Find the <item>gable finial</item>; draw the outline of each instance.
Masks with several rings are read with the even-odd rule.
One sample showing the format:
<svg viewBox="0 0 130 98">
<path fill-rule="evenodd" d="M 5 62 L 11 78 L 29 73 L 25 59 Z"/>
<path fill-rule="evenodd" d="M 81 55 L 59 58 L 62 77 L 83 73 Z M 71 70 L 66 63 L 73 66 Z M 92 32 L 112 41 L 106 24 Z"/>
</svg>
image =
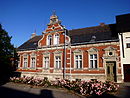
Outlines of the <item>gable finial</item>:
<svg viewBox="0 0 130 98">
<path fill-rule="evenodd" d="M 56 10 L 53 10 L 53 11 L 52 15 L 55 16 L 56 14 Z"/>
<path fill-rule="evenodd" d="M 35 27 L 34 32 L 36 35 L 36 29 Z"/>
</svg>

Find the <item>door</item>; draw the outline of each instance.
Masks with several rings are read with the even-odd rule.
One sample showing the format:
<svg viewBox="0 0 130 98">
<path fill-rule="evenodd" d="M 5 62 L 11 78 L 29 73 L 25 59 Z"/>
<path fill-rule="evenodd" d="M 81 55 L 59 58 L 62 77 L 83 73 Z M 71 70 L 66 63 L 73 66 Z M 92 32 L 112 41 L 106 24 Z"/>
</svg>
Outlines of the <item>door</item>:
<svg viewBox="0 0 130 98">
<path fill-rule="evenodd" d="M 124 82 L 130 82 L 130 65 L 129 64 L 125 64 L 123 65 L 124 69 Z"/>
<path fill-rule="evenodd" d="M 116 62 L 112 61 L 108 61 L 110 62 L 106 62 L 106 69 L 107 77 L 107 81 L 111 81 L 116 82 Z"/>
</svg>

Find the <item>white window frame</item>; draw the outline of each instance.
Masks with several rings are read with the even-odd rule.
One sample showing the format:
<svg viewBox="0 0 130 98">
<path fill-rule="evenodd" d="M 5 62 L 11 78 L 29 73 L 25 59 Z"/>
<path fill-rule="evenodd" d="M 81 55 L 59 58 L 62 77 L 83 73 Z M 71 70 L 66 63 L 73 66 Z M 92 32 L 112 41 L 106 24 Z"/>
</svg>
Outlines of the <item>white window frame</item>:
<svg viewBox="0 0 130 98">
<path fill-rule="evenodd" d="M 75 54 L 75 68 L 78 69 L 82 69 L 83 67 L 83 59 L 81 58 L 83 58 L 82 54 Z M 77 56 L 77 57 L 76 58 L 76 56 Z M 81 57 L 80 58 L 80 56 L 81 56 Z M 81 65 L 80 66 L 80 64 L 81 64 Z"/>
<path fill-rule="evenodd" d="M 23 69 L 27 69 L 28 67 L 28 56 L 29 55 L 25 54 L 23 56 Z M 25 60 L 26 57 L 26 62 Z"/>
<path fill-rule="evenodd" d="M 52 37 L 53 39 L 52 35 L 48 35 L 47 38 L 47 45 L 52 45 Z M 51 40 L 50 41 L 50 39 L 51 39 Z"/>
<path fill-rule="evenodd" d="M 62 65 L 61 60 L 61 56 L 60 55 L 56 55 L 55 58 L 55 69 L 61 69 L 61 63 Z M 56 57 L 59 57 L 57 60 Z M 59 60 L 59 58 L 60 58 L 60 59 Z M 58 63 L 57 64 L 57 62 L 58 62 Z"/>
<path fill-rule="evenodd" d="M 18 66 L 19 70 L 21 67 L 21 63 L 22 59 L 21 61 L 21 55 L 18 54 L 19 58 L 18 62 Z"/>
<path fill-rule="evenodd" d="M 90 48 L 89 50 L 87 50 L 88 51 L 88 58 L 89 60 L 88 60 L 89 69 L 98 69 L 99 68 L 99 57 L 98 57 L 98 49 L 93 47 L 93 48 Z M 92 59 L 90 58 L 90 55 L 95 55 L 96 54 L 97 55 L 97 58 L 96 59 L 94 58 L 94 56 L 93 57 Z M 95 62 L 94 62 L 95 59 L 97 61 L 97 68 L 95 67 Z M 93 60 L 93 65 L 92 66 L 90 65 L 91 63 L 90 63 L 90 60 Z M 93 66 L 93 67 L 92 67 Z"/>
<path fill-rule="evenodd" d="M 90 54 L 89 55 L 89 68 L 93 69 L 97 69 L 98 67 L 98 56 L 95 52 L 95 54 Z M 91 62 L 92 60 L 92 64 L 91 66 Z M 91 56 L 91 55 L 92 55 L 92 59 Z M 96 54 L 96 58 L 95 57 Z M 96 64 L 95 62 L 96 60 Z"/>
<path fill-rule="evenodd" d="M 50 67 L 50 59 L 49 59 L 49 56 L 44 56 L 43 64 L 45 69 L 48 69 Z M 48 59 L 45 59 L 45 58 L 48 58 Z M 47 62 L 49 62 L 47 63 Z M 48 65 L 47 65 L 48 64 Z"/>
<path fill-rule="evenodd" d="M 82 69 L 83 69 L 83 50 L 79 49 L 77 49 L 73 51 L 74 55 L 74 68 L 79 70 Z M 80 55 L 81 55 L 81 59 L 78 57 L 78 59 L 76 59 L 77 54 L 79 56 Z M 78 66 L 76 65 L 76 61 L 78 61 Z M 82 62 L 81 65 L 82 64 L 80 67 L 80 61 Z"/>
<path fill-rule="evenodd" d="M 43 67 L 44 69 L 48 69 L 50 68 L 50 52 L 49 51 L 45 51 L 43 54 Z M 49 63 L 48 68 L 47 67 L 45 64 L 45 57 L 49 57 Z"/>
<path fill-rule="evenodd" d="M 30 68 L 32 69 L 36 69 L 36 54 L 32 53 L 30 56 L 30 60 L 31 58 L 30 63 Z M 32 58 L 35 58 L 34 62 L 33 60 L 32 62 Z"/>
<path fill-rule="evenodd" d="M 59 43 L 59 39 L 60 37 L 58 33 L 57 32 L 54 36 L 54 45 L 58 45 Z"/>
<path fill-rule="evenodd" d="M 62 69 L 62 53 L 64 52 L 56 50 L 54 53 L 54 68 L 57 70 L 61 70 Z M 56 61 L 56 56 L 60 56 L 60 60 L 58 60 L 58 63 L 60 61 L 61 63 L 57 65 L 59 66 L 57 68 Z"/>
</svg>

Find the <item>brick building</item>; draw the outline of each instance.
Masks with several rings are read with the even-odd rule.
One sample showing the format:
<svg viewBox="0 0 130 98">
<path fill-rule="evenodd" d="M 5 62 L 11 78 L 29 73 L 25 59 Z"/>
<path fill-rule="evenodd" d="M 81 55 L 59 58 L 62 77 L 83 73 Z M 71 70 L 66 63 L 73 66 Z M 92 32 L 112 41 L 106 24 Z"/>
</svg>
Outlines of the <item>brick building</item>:
<svg viewBox="0 0 130 98">
<path fill-rule="evenodd" d="M 119 43 L 118 34 L 116 31 L 116 24 L 111 24 L 105 25 L 107 24 L 102 23 L 98 26 L 69 30 L 65 29 L 65 27 L 61 25 L 61 22 L 55 14 L 53 14 L 50 18 L 50 22 L 47 26 L 46 30 L 41 34 L 43 35 L 38 36 L 34 33 L 31 38 L 19 47 L 18 48 L 18 52 L 20 60 L 19 62 L 18 71 L 21 72 L 21 75 L 32 76 L 39 78 L 49 77 L 47 78 L 51 80 L 52 80 L 56 78 L 64 78 L 72 80 L 77 79 L 87 80 L 94 79 L 104 81 L 108 80 L 118 82 L 122 82 L 122 74 L 120 58 L 120 48 Z"/>
</svg>

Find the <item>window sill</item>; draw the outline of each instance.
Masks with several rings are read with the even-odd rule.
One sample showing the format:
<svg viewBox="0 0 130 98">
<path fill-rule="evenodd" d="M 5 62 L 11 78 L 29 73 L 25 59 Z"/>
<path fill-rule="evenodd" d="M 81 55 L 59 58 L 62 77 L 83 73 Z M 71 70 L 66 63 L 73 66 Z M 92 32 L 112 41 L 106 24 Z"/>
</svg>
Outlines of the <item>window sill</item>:
<svg viewBox="0 0 130 98">
<path fill-rule="evenodd" d="M 83 71 L 83 68 L 76 68 L 73 70 L 78 71 L 76 70 Z"/>
<path fill-rule="evenodd" d="M 88 70 L 99 70 L 99 68 L 88 68 Z"/>
<path fill-rule="evenodd" d="M 62 68 L 54 68 L 54 70 L 62 70 Z"/>
<path fill-rule="evenodd" d="M 49 70 L 49 68 L 42 68 L 45 70 Z"/>
<path fill-rule="evenodd" d="M 35 66 L 34 68 L 32 67 L 28 69 L 35 70 L 36 70 Z"/>
</svg>

